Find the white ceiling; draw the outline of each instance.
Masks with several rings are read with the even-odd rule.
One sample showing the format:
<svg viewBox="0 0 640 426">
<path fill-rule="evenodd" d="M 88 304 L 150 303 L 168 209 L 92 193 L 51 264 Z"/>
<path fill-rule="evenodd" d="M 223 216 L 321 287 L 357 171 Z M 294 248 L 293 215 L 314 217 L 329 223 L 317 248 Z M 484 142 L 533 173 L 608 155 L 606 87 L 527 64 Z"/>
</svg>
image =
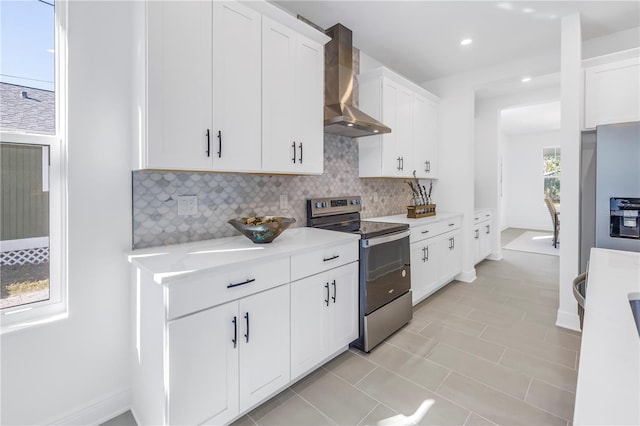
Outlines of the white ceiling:
<svg viewBox="0 0 640 426">
<path fill-rule="evenodd" d="M 417 83 L 514 60 L 535 54 L 559 49 L 561 17 L 581 12 L 583 39 L 587 40 L 640 26 L 640 1 L 378 1 L 294 1 L 280 0 L 273 2 L 294 14 L 300 14 L 325 29 L 339 22 L 353 30 L 353 44 L 372 57 Z M 468 46 L 460 46 L 460 39 L 471 37 L 474 42 Z"/>
</svg>

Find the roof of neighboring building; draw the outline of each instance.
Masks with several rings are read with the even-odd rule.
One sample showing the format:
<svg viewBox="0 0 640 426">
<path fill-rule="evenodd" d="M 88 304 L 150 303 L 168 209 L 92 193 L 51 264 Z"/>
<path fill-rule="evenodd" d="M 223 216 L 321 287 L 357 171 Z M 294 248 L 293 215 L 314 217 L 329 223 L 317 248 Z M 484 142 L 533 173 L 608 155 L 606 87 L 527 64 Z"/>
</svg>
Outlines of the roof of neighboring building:
<svg viewBox="0 0 640 426">
<path fill-rule="evenodd" d="M 52 91 L 17 85 L 8 83 L 0 82 L 0 129 L 5 130 L 21 130 L 42 133 L 53 134 L 55 131 L 55 93 Z"/>
</svg>

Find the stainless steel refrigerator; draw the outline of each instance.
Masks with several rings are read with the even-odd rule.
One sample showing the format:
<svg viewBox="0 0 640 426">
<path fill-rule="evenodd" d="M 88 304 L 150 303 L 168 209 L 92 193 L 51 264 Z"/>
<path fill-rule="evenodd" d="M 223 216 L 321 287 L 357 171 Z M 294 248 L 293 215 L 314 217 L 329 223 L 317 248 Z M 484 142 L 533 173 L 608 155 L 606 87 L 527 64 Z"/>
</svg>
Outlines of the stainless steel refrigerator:
<svg viewBox="0 0 640 426">
<path fill-rule="evenodd" d="M 585 272 L 590 249 L 594 247 L 640 252 L 640 122 L 632 122 L 599 126 L 593 131 L 583 132 L 581 143 L 581 192 L 580 196 L 581 214 L 580 271 Z"/>
</svg>

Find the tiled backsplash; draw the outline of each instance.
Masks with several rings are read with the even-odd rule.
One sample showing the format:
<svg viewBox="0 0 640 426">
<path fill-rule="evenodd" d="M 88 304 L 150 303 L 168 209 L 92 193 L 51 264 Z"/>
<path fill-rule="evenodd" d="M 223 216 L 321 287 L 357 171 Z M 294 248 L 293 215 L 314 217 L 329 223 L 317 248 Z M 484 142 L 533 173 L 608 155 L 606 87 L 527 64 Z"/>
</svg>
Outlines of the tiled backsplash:
<svg viewBox="0 0 640 426">
<path fill-rule="evenodd" d="M 233 217 L 260 215 L 276 215 L 294 217 L 297 221 L 293 226 L 306 226 L 306 198 L 351 195 L 362 195 L 362 214 L 363 218 L 403 213 L 410 198 L 409 189 L 402 179 L 358 178 L 358 141 L 354 139 L 333 135 L 325 134 L 324 157 L 324 174 L 320 176 L 253 175 L 249 174 L 142 171 L 133 171 L 133 247 L 134 249 L 239 235 L 226 221 Z M 190 216 L 178 216 L 177 199 L 178 195 L 195 195 L 198 199 L 198 214 Z M 288 209 L 280 210 L 280 197 L 284 193 L 288 198 Z M 374 192 L 378 197 L 374 203 Z"/>
</svg>

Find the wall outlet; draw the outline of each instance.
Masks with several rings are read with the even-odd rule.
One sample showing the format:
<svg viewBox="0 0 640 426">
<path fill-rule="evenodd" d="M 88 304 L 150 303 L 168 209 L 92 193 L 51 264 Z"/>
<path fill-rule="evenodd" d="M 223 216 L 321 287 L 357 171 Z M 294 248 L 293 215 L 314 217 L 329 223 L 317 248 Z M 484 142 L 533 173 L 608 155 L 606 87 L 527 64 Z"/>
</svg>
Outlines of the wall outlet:
<svg viewBox="0 0 640 426">
<path fill-rule="evenodd" d="M 177 197 L 178 203 L 178 216 L 192 215 L 196 215 L 198 212 L 198 207 L 197 196 L 193 195 L 186 195 Z"/>
<path fill-rule="evenodd" d="M 281 194 L 280 197 L 280 208 L 281 210 L 285 210 L 288 209 L 288 198 L 287 194 Z"/>
</svg>

